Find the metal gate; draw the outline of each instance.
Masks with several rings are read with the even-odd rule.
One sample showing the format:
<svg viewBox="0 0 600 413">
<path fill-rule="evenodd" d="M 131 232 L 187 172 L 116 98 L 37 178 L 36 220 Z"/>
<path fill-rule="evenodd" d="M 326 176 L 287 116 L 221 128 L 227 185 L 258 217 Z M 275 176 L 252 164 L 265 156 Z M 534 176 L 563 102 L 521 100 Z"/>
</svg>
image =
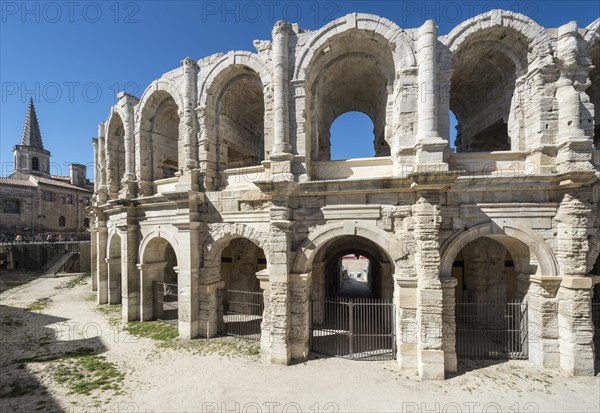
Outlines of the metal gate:
<svg viewBox="0 0 600 413">
<path fill-rule="evenodd" d="M 178 317 L 178 285 L 174 283 L 155 282 L 154 287 L 154 295 L 155 299 L 154 314 L 156 319 L 158 320 L 177 323 Z"/>
<path fill-rule="evenodd" d="M 220 300 L 221 305 L 220 310 L 222 316 L 219 318 L 221 322 L 219 330 L 223 334 L 251 340 L 260 341 L 261 335 L 261 324 L 263 319 L 264 303 L 263 292 L 254 292 L 234 290 L 220 290 Z"/>
<path fill-rule="evenodd" d="M 379 299 L 357 298 L 350 299 L 344 298 L 330 298 L 325 300 L 311 301 L 310 322 L 310 347 L 313 352 L 326 355 L 348 358 L 356 360 L 389 360 L 395 358 L 395 338 L 394 307 L 391 300 Z"/>
<path fill-rule="evenodd" d="M 519 302 L 479 302 L 477 303 L 456 303 L 456 349 L 458 357 L 478 359 L 528 359 L 528 337 L 527 304 Z"/>
</svg>

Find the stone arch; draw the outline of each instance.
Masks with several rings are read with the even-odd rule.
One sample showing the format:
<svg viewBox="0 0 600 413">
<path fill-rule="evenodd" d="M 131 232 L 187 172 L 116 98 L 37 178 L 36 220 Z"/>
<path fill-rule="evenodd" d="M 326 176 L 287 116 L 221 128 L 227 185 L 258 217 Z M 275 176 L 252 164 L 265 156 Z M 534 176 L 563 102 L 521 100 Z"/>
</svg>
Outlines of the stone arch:
<svg viewBox="0 0 600 413">
<path fill-rule="evenodd" d="M 267 245 L 267 240 L 268 235 L 261 232 L 247 225 L 235 223 L 219 223 L 209 225 L 209 230 L 210 236 L 203 244 L 204 257 L 206 262 L 215 265 L 219 262 L 219 258 L 223 250 L 228 244 L 231 241 L 238 238 L 243 238 L 248 240 L 264 251 L 268 262 Z"/>
<path fill-rule="evenodd" d="M 142 158 L 139 163 L 138 180 L 142 182 L 140 189 L 144 195 L 151 195 L 153 191 L 151 187 L 151 182 L 171 175 L 180 168 L 183 163 L 180 159 L 183 155 L 181 136 L 184 136 L 185 126 L 181 119 L 183 115 L 183 97 L 177 86 L 169 80 L 160 79 L 155 81 L 145 90 L 138 106 L 135 126 L 136 148 Z M 158 154 L 154 147 L 156 143 L 152 139 L 156 129 L 161 129 L 158 133 L 171 143 L 160 145 L 167 149 Z M 166 135 L 162 128 L 168 128 L 170 132 Z M 159 119 L 155 119 L 157 115 L 161 115 Z M 177 137 L 171 136 L 176 133 Z"/>
<path fill-rule="evenodd" d="M 595 45 L 598 40 L 600 40 L 600 18 L 594 20 L 591 24 L 587 26 L 587 33 L 586 33 L 584 38 L 590 48 Z"/>
<path fill-rule="evenodd" d="M 600 41 L 600 18 L 597 19 L 588 26 L 588 31 L 584 38 L 587 45 L 587 51 L 589 58 L 588 64 L 592 65 L 589 71 L 589 78 L 590 84 L 586 91 L 593 109 L 594 114 L 592 119 L 593 129 L 591 132 L 593 136 L 594 148 L 600 150 Z"/>
<path fill-rule="evenodd" d="M 394 55 L 394 62 L 400 67 L 416 66 L 416 62 L 415 53 L 412 47 L 412 40 L 408 34 L 393 22 L 385 18 L 369 14 L 359 13 L 352 13 L 335 20 L 329 23 L 314 33 L 307 43 L 301 49 L 298 54 L 298 63 L 294 71 L 294 80 L 304 80 L 308 69 L 312 60 L 321 47 L 333 38 L 353 29 L 372 33 L 380 36 L 392 45 L 392 52 Z"/>
<path fill-rule="evenodd" d="M 548 64 L 552 64 L 552 42 L 546 29 L 527 16 L 522 14 L 499 9 L 495 9 L 474 17 L 460 24 L 451 31 L 448 35 L 441 37 L 441 40 L 449 49 L 453 54 L 472 35 L 476 33 L 495 26 L 501 26 L 509 28 L 523 35 L 527 40 L 531 48 L 530 52 L 532 56 L 530 63 L 537 62 L 536 67 Z"/>
<path fill-rule="evenodd" d="M 526 129 L 532 118 L 529 112 L 537 110 L 530 101 L 538 101 L 529 97 L 531 93 L 542 93 L 531 78 L 537 69 L 554 65 L 551 40 L 546 30 L 526 16 L 502 10 L 493 10 L 468 20 L 440 39 L 452 55 L 452 70 L 449 106 L 458 119 L 456 146 L 458 152 L 471 152 L 507 150 L 526 150 Z"/>
<path fill-rule="evenodd" d="M 447 278 L 452 276 L 452 266 L 456 257 L 464 247 L 472 241 L 482 237 L 489 237 L 495 239 L 494 236 L 507 236 L 515 239 L 525 244 L 534 254 L 538 262 L 538 272 L 540 275 L 558 277 L 559 273 L 556 259 L 553 252 L 542 237 L 528 229 L 514 227 L 506 225 L 501 228 L 490 222 L 474 226 L 463 232 L 459 232 L 445 242 L 441 249 L 441 253 L 440 278 Z"/>
<path fill-rule="evenodd" d="M 177 262 L 180 262 L 180 258 L 178 254 L 179 248 L 179 244 L 176 236 L 169 231 L 163 228 L 159 228 L 149 233 L 145 236 L 140 244 L 138 252 L 139 260 L 140 263 L 144 264 L 144 254 L 149 243 L 153 240 L 157 238 L 163 239 L 171 245 L 175 252 L 177 260 Z"/>
<path fill-rule="evenodd" d="M 232 65 L 246 66 L 258 74 L 262 83 L 266 87 L 272 85 L 272 74 L 268 66 L 261 60 L 259 56 L 253 53 L 245 51 L 231 51 L 216 62 L 209 71 L 198 89 L 198 105 L 202 107 L 206 105 L 210 97 L 209 91 L 218 77 Z"/>
<path fill-rule="evenodd" d="M 327 224 L 310 233 L 308 237 L 302 244 L 296 253 L 293 265 L 293 272 L 299 274 L 306 273 L 310 271 L 314 259 L 319 250 L 325 245 L 331 241 L 342 236 L 357 236 L 369 239 L 385 253 L 393 264 L 396 264 L 407 255 L 399 241 L 393 237 L 393 235 L 373 225 L 359 222 L 352 222 L 346 221 Z"/>
<path fill-rule="evenodd" d="M 124 120 L 126 115 L 120 106 L 116 105 L 111 108 L 111 112 L 105 124 L 106 128 L 105 148 L 106 152 L 105 156 L 107 167 L 107 183 L 109 195 L 111 199 L 117 198 L 118 193 L 121 188 L 121 180 L 123 179 L 125 172 L 126 152 L 124 139 L 125 135 L 125 124 Z"/>
<path fill-rule="evenodd" d="M 216 160 L 205 165 L 207 170 L 207 185 L 217 190 L 226 184 L 225 179 L 222 175 L 223 169 L 256 166 L 269 157 L 272 146 L 272 124 L 268 120 L 273 111 L 272 86 L 272 74 L 269 68 L 258 55 L 249 52 L 235 51 L 223 56 L 212 65 L 199 88 L 198 103 L 202 109 L 199 114 L 200 129 L 201 133 L 199 157 L 200 161 Z"/>
<path fill-rule="evenodd" d="M 116 228 L 112 228 L 109 232 L 107 242 L 107 257 L 110 258 L 121 257 L 121 237 Z M 114 248 L 116 246 L 116 242 L 119 242 L 119 251 Z"/>
</svg>

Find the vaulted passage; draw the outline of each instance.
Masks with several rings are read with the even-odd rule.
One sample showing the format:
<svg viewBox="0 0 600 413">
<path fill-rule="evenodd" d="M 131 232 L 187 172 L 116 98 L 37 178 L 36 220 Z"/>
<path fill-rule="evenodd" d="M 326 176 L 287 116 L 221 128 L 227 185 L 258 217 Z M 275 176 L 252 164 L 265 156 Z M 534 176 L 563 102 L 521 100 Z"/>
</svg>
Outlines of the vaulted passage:
<svg viewBox="0 0 600 413">
<path fill-rule="evenodd" d="M 527 305 L 522 303 L 528 284 L 518 282 L 512 255 L 501 243 L 489 238 L 480 238 L 466 245 L 455 259 L 452 274 L 458 281 L 455 291 L 456 303 L 456 349 L 458 358 L 498 359 L 527 358 L 527 336 Z"/>
<path fill-rule="evenodd" d="M 263 250 L 247 239 L 239 238 L 231 241 L 223 251 L 221 257 L 221 279 L 224 285 L 220 295 L 220 302 L 219 333 L 259 341 L 261 337 L 261 325 L 263 320 L 264 304 L 263 295 L 256 273 L 266 268 L 266 260 Z"/>
<path fill-rule="evenodd" d="M 178 319 L 178 295 L 177 256 L 175 250 L 169 242 L 162 238 L 157 237 L 151 240 L 146 247 L 143 256 L 140 273 L 141 283 L 141 320 L 161 320 L 170 322 L 176 324 Z"/>
<path fill-rule="evenodd" d="M 368 239 L 356 236 L 344 236 L 332 241 L 318 252 L 312 270 L 311 313 L 311 351 L 324 355 L 345 357 L 360 360 L 378 360 L 393 359 L 395 352 L 393 290 L 392 265 L 384 252 L 374 243 Z"/>
<path fill-rule="evenodd" d="M 450 108 L 458 119 L 456 145 L 457 152 L 519 150 L 510 142 L 517 139 L 520 132 L 519 123 L 515 118 L 516 113 L 510 114 L 514 104 L 513 100 L 517 79 L 527 72 L 528 46 L 522 35 L 510 29 L 502 27 L 493 27 L 471 35 L 454 53 L 452 59 L 453 72 L 451 80 L 450 99 Z"/>
<path fill-rule="evenodd" d="M 125 172 L 125 159 L 124 128 L 121 117 L 115 113 L 111 118 L 108 127 L 106 142 L 107 148 L 108 165 L 107 174 L 109 196 L 113 199 L 117 198 L 120 187 L 120 183 L 124 176 Z"/>
</svg>

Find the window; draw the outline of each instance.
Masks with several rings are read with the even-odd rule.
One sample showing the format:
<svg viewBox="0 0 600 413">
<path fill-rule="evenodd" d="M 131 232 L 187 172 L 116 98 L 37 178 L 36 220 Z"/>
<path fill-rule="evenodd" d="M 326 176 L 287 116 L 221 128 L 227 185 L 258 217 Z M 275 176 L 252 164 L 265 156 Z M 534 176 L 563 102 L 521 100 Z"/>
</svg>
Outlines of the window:
<svg viewBox="0 0 600 413">
<path fill-rule="evenodd" d="M 54 201 L 53 200 L 53 193 L 50 191 L 44 191 L 43 193 L 43 197 L 45 201 L 50 202 Z"/>
<path fill-rule="evenodd" d="M 64 216 L 60 216 L 59 219 L 59 226 L 61 227 L 65 227 L 66 225 L 66 220 Z"/>
<path fill-rule="evenodd" d="M 32 170 L 35 171 L 39 171 L 39 159 L 37 157 L 33 157 L 31 161 L 32 162 L 31 167 Z"/>
<path fill-rule="evenodd" d="M 18 200 L 14 200 L 10 199 L 4 201 L 4 212 L 7 213 L 16 214 L 20 213 L 20 205 Z"/>
<path fill-rule="evenodd" d="M 90 224 L 90 222 L 89 218 L 84 218 L 83 224 L 84 228 L 89 228 Z"/>
<path fill-rule="evenodd" d="M 67 204 L 73 204 L 73 196 L 68 194 L 65 196 L 65 200 Z"/>
</svg>

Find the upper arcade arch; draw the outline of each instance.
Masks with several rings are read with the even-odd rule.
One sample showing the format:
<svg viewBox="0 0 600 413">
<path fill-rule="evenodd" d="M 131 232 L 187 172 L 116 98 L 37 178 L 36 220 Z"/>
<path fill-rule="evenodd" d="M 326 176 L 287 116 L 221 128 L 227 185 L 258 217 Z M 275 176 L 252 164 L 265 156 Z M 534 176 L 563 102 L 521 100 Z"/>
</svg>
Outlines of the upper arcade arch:
<svg viewBox="0 0 600 413">
<path fill-rule="evenodd" d="M 116 199 L 121 188 L 121 180 L 124 178 L 126 157 L 125 140 L 124 120 L 124 115 L 120 109 L 114 106 L 106 123 L 107 127 L 106 138 L 107 184 L 110 199 Z"/>
</svg>

